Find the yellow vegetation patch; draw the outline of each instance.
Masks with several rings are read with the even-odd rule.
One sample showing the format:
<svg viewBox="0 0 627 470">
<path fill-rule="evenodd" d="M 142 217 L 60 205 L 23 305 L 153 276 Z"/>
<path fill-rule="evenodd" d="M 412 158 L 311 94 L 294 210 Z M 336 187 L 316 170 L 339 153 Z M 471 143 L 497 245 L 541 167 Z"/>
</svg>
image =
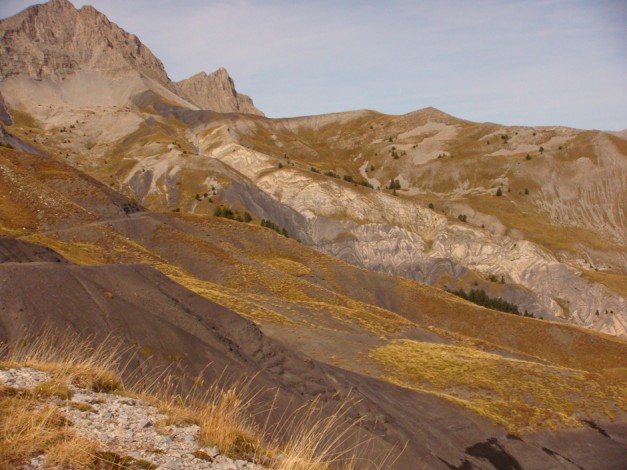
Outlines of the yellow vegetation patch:
<svg viewBox="0 0 627 470">
<path fill-rule="evenodd" d="M 64 241 L 54 236 L 39 234 L 35 234 L 29 236 L 23 237 L 24 240 L 33 243 L 45 245 L 60 254 L 73 263 L 81 265 L 98 265 L 107 264 L 109 256 L 103 248 L 96 244 L 92 243 L 74 241 L 70 242 Z"/>
<path fill-rule="evenodd" d="M 285 258 L 271 258 L 264 260 L 264 263 L 278 270 L 295 277 L 300 277 L 305 276 L 311 274 L 312 270 L 307 266 L 298 262 Z"/>
<path fill-rule="evenodd" d="M 368 356 L 387 367 L 384 380 L 406 387 L 434 393 L 461 405 L 513 431 L 521 432 L 541 428 L 555 428 L 559 426 L 577 426 L 579 421 L 575 416 L 579 413 L 590 415 L 602 413 L 612 417 L 618 408 L 627 409 L 627 387 L 607 385 L 589 372 L 508 358 L 466 347 L 416 342 L 408 340 L 397 340 L 385 346 L 373 350 Z"/>
</svg>

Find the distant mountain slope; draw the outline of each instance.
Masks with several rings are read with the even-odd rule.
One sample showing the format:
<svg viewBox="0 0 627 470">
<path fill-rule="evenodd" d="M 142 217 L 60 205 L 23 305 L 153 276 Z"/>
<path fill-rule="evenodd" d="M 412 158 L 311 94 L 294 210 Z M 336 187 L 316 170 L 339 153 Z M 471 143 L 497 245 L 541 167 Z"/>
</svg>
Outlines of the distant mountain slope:
<svg viewBox="0 0 627 470">
<path fill-rule="evenodd" d="M 234 112 L 238 112 L 263 116 L 264 114 L 258 109 L 254 105 L 252 100 L 249 96 L 238 93 L 235 89 L 234 83 L 225 68 L 221 68 L 210 74 L 202 72 L 182 81 L 176 83 L 176 87 L 180 95 L 204 110 L 210 110 L 222 113 Z"/>
</svg>

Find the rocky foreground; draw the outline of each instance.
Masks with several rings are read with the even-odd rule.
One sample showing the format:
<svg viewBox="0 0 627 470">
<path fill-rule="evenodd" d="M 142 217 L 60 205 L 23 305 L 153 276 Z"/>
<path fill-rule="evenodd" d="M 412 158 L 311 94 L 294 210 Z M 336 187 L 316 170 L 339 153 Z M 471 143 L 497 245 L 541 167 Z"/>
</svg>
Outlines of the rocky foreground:
<svg viewBox="0 0 627 470">
<path fill-rule="evenodd" d="M 30 368 L 0 369 L 0 385 L 18 395 L 38 395 L 38 406 L 57 408 L 67 420 L 67 425 L 78 434 L 97 445 L 97 457 L 115 468 L 171 469 L 262 470 L 261 466 L 245 460 L 233 460 L 221 454 L 217 446 L 204 446 L 198 441 L 199 428 L 196 424 L 186 425 L 169 424 L 171 420 L 156 408 L 143 400 L 117 394 L 95 392 L 67 383 L 67 389 L 57 383 L 51 374 Z M 20 467 L 27 469 L 52 468 L 42 453 Z"/>
</svg>

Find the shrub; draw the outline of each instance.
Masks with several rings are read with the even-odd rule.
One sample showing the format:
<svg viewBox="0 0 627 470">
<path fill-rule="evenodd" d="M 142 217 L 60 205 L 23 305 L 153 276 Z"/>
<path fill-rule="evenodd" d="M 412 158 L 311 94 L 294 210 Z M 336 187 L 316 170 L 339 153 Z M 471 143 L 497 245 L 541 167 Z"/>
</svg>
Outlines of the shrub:
<svg viewBox="0 0 627 470">
<path fill-rule="evenodd" d="M 400 183 L 398 179 L 392 179 L 388 186 L 389 189 L 394 190 L 401 189 L 401 187 Z"/>
<path fill-rule="evenodd" d="M 471 289 L 468 293 L 462 289 L 450 292 L 457 296 L 474 303 L 491 309 L 523 316 L 534 316 L 525 311 L 525 315 L 520 313 L 517 306 L 500 298 L 488 296 L 486 292 L 481 289 Z"/>
<path fill-rule="evenodd" d="M 286 237 L 287 238 L 289 238 L 289 235 L 286 229 L 281 227 L 270 220 L 262 219 L 261 224 L 262 227 L 265 227 L 270 229 Z"/>
<path fill-rule="evenodd" d="M 216 208 L 214 212 L 214 216 L 219 217 L 227 218 L 230 219 L 234 219 L 235 214 L 234 213 L 230 208 L 231 207 L 225 207 L 221 205 Z"/>
<path fill-rule="evenodd" d="M 496 192 L 496 196 L 502 196 L 503 194 L 501 188 L 498 188 Z"/>
</svg>

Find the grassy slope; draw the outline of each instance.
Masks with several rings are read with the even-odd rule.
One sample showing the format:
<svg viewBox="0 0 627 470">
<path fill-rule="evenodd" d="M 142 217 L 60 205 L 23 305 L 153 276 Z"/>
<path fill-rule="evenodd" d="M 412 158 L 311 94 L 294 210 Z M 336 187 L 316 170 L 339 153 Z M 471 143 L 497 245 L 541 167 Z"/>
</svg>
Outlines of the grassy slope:
<svg viewBox="0 0 627 470">
<path fill-rule="evenodd" d="M 409 354 L 415 349 L 422 351 L 436 347 L 421 342 L 408 350 L 392 349 L 414 343 L 396 343 L 412 332 L 431 330 L 438 340 L 471 352 L 472 368 L 458 363 L 458 375 L 472 379 L 476 367 L 491 367 L 509 352 L 537 363 L 548 362 L 551 366 L 533 368 L 543 384 L 549 383 L 558 369 L 579 369 L 572 375 L 590 380 L 592 396 L 570 400 L 567 393 L 561 394 L 572 413 L 593 408 L 594 402 L 605 397 L 598 392 L 625 380 L 627 367 L 624 341 L 568 326 L 493 312 L 459 300 L 441 291 L 411 282 L 365 272 L 314 251 L 263 228 L 215 218 L 165 215 L 147 233 L 111 224 L 85 225 L 98 217 L 80 206 L 88 197 L 98 199 L 99 187 L 86 187 L 83 195 L 58 190 L 72 185 L 61 185 L 58 180 L 77 181 L 77 176 L 66 167 L 35 157 L 28 157 L 30 169 L 17 171 L 19 153 L 1 149 L 3 177 L 18 181 L 21 192 L 16 195 L 13 184 L 2 185 L 1 199 L 7 203 L 0 217 L 0 224 L 8 230 L 22 230 L 26 239 L 47 245 L 77 264 L 149 263 L 183 285 L 264 325 L 269 325 L 274 334 L 285 337 L 299 330 L 309 330 L 332 341 L 336 332 L 360 336 L 362 351 L 338 350 L 344 357 L 335 358 L 319 349 L 321 359 L 355 369 L 358 353 L 365 357 L 376 347 L 373 359 L 385 363 L 385 357 L 412 357 L 408 367 L 421 367 L 420 354 Z M 511 422 L 507 407 L 486 405 L 484 401 L 494 392 L 488 389 L 473 397 L 474 410 L 485 414 L 498 422 Z M 500 372 L 511 383 L 528 371 L 528 362 L 507 361 Z M 387 379 L 413 388 L 422 381 L 401 371 Z M 542 423 L 537 414 L 531 413 L 525 422 L 513 421 L 520 427 L 532 427 Z M 376 375 L 380 369 L 374 363 L 359 364 L 359 371 Z M 436 350 L 440 360 L 458 353 L 457 349 Z M 80 228 L 42 233 L 58 224 Z M 432 387 L 431 392 L 447 394 L 447 384 Z M 565 383 L 574 391 L 581 384 L 573 379 Z M 529 401 L 528 395 L 521 390 L 514 398 Z M 23 201 L 19 194 L 44 195 Z M 49 201 L 54 202 L 55 212 L 49 209 Z M 568 415 L 561 422 L 572 423 Z M 210 273 L 201 266 L 211 266 Z M 386 353 L 379 357 L 377 351 Z"/>
</svg>

